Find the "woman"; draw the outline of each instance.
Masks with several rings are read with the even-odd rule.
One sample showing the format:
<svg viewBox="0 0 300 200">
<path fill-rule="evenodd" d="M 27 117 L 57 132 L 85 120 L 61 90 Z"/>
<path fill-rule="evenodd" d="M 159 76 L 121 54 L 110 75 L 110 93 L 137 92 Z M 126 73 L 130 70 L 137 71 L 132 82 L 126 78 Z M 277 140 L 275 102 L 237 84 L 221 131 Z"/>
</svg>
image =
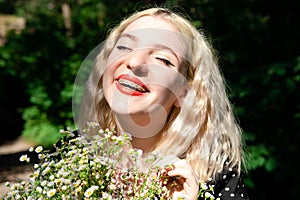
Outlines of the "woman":
<svg viewBox="0 0 300 200">
<path fill-rule="evenodd" d="M 112 30 L 99 54 L 94 68 L 87 83 L 78 123 L 79 129 L 84 130 L 87 121 L 96 121 L 104 128 L 113 128 L 119 132 L 126 132 L 132 135 L 132 147 L 141 149 L 145 152 L 156 152 L 162 155 L 174 155 L 178 159 L 171 161 L 175 167 L 167 175 L 181 177 L 182 183 L 182 188 L 173 194 L 183 196 L 187 199 L 197 199 L 199 181 L 207 182 L 214 187 L 214 196 L 223 199 L 248 199 L 243 183 L 241 166 L 243 158 L 241 131 L 233 116 L 232 109 L 226 93 L 223 78 L 219 70 L 216 58 L 212 48 L 201 33 L 185 18 L 164 8 L 151 8 L 133 14 L 121 22 L 119 26 Z"/>
</svg>

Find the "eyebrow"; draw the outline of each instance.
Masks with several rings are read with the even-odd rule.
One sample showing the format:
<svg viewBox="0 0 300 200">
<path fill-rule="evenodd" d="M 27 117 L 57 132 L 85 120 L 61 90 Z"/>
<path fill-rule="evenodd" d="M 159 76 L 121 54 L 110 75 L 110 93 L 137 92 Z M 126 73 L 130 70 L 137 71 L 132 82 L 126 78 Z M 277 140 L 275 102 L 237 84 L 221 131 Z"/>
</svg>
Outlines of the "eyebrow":
<svg viewBox="0 0 300 200">
<path fill-rule="evenodd" d="M 157 49 L 164 49 L 168 51 L 175 56 L 178 61 L 180 61 L 179 57 L 177 55 L 174 51 L 173 49 L 169 48 L 169 47 L 162 44 L 156 44 L 158 43 L 154 44 L 154 48 Z"/>
<path fill-rule="evenodd" d="M 156 43 L 154 43 L 153 47 L 156 49 L 163 49 L 167 50 L 175 56 L 178 61 L 180 61 L 179 57 L 178 56 L 175 52 L 174 50 L 167 46 L 162 44 Z M 135 36 L 131 34 L 125 33 L 123 34 L 121 34 L 120 38 L 126 37 L 134 41 L 135 42 L 139 41 L 138 40 L 138 37 Z"/>
<path fill-rule="evenodd" d="M 125 37 L 126 37 L 136 42 L 138 41 L 138 38 L 135 36 L 130 34 L 124 33 L 125 34 L 121 34 L 120 38 Z"/>
</svg>

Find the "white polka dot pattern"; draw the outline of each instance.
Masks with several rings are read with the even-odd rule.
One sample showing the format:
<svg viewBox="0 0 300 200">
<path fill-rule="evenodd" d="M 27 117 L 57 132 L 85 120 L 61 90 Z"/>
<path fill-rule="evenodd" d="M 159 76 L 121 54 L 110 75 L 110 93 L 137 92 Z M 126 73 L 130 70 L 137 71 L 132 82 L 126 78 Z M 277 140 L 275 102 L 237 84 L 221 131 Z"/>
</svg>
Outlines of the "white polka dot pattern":
<svg viewBox="0 0 300 200">
<path fill-rule="evenodd" d="M 208 184 L 214 188 L 214 195 L 216 199 L 223 200 L 249 200 L 245 186 L 243 182 L 243 174 L 239 175 L 236 170 L 235 168 L 229 168 L 227 169 L 226 169 L 221 173 L 214 179 L 209 179 Z"/>
</svg>

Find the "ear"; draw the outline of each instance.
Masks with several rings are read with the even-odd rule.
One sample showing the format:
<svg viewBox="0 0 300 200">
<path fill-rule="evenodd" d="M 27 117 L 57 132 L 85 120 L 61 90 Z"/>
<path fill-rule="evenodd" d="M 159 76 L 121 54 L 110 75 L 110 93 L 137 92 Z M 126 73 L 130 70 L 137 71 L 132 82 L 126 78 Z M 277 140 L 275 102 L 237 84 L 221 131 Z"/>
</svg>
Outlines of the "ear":
<svg viewBox="0 0 300 200">
<path fill-rule="evenodd" d="M 178 97 L 174 103 L 174 106 L 177 107 L 181 107 L 182 104 L 184 99 L 186 96 L 190 88 L 190 86 L 188 83 L 187 85 L 183 87 L 178 96 Z"/>
</svg>

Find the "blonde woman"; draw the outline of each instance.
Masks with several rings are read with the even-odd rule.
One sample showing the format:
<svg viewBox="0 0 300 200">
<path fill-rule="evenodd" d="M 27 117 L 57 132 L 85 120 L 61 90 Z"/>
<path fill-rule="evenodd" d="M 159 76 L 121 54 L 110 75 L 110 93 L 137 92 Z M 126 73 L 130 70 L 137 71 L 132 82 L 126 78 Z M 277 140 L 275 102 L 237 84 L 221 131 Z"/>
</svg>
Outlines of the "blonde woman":
<svg viewBox="0 0 300 200">
<path fill-rule="evenodd" d="M 232 108 L 227 96 L 222 75 L 219 70 L 214 51 L 205 38 L 190 22 L 183 17 L 165 8 L 152 8 L 137 12 L 125 19 L 111 31 L 99 54 L 94 68 L 86 85 L 86 92 L 84 96 L 78 121 L 78 125 L 81 130 L 85 127 L 87 121 L 96 121 L 104 128 L 114 128 L 118 133 L 125 132 L 132 135 L 132 147 L 141 149 L 145 152 L 155 152 L 165 156 L 172 155 L 177 159 L 166 161 L 174 164 L 174 169 L 169 172 L 169 176 L 179 176 L 183 179 L 181 189 L 174 192 L 174 196 L 179 194 L 187 199 L 194 200 L 197 196 L 200 181 L 206 182 L 214 186 L 214 197 L 222 199 L 248 199 L 242 178 L 242 171 L 243 151 L 240 128 L 236 122 L 232 112 Z"/>
</svg>

